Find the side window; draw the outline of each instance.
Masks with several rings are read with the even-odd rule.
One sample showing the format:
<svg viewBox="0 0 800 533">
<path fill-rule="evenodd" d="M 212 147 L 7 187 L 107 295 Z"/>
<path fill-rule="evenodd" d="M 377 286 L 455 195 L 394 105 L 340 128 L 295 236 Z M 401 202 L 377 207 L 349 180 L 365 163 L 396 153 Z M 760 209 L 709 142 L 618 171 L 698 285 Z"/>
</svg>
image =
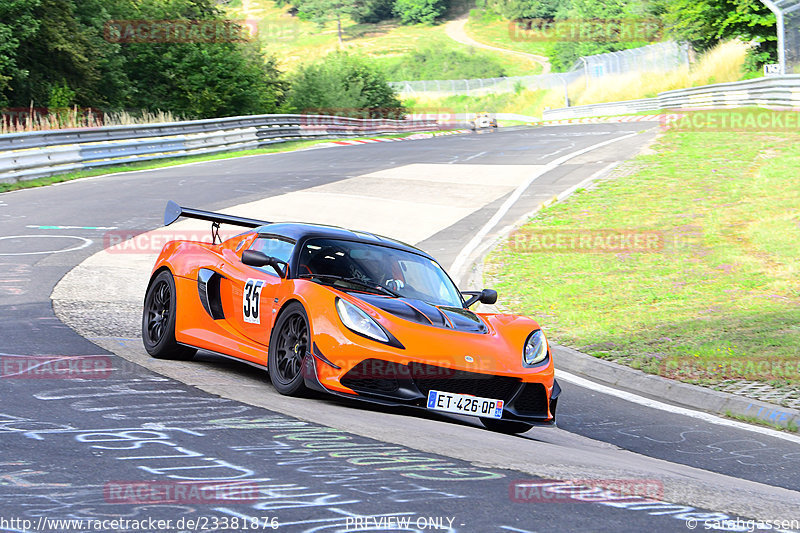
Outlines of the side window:
<svg viewBox="0 0 800 533">
<path fill-rule="evenodd" d="M 273 237 L 258 237 L 253 243 L 249 249 L 259 251 L 267 255 L 288 263 L 294 247 L 294 242 L 289 241 Z M 270 274 L 275 275 L 274 270 L 270 267 L 258 269 Z"/>
</svg>

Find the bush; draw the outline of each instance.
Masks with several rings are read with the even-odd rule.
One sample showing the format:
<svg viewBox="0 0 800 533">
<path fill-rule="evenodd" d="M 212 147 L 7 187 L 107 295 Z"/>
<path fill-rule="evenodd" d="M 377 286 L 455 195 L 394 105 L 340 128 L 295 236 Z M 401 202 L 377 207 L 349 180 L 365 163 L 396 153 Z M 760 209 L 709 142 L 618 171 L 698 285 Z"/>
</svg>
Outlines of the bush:
<svg viewBox="0 0 800 533">
<path fill-rule="evenodd" d="M 431 24 L 446 11 L 449 6 L 449 0 L 395 0 L 394 7 L 394 12 L 400 19 L 403 24 L 426 23 Z"/>
<path fill-rule="evenodd" d="M 287 97 L 286 112 L 297 113 L 327 114 L 365 118 L 403 118 L 405 109 L 392 88 L 388 85 L 382 71 L 362 58 L 342 52 L 333 52 L 318 62 L 301 67 L 292 81 Z"/>
<path fill-rule="evenodd" d="M 385 62 L 384 69 L 389 80 L 433 80 L 466 79 L 504 77 L 506 74 L 503 67 L 487 54 L 480 53 L 470 48 L 467 52 L 437 48 L 425 48 L 406 55 L 399 59 Z"/>
</svg>

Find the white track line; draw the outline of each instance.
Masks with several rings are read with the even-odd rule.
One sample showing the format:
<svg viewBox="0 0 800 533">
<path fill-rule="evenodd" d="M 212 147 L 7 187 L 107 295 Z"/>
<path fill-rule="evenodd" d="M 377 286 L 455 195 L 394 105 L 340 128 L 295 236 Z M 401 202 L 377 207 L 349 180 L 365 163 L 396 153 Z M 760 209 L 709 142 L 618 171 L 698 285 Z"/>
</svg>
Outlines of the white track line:
<svg viewBox="0 0 800 533">
<path fill-rule="evenodd" d="M 753 425 L 720 417 L 712 414 L 672 405 L 600 384 L 564 371 L 556 369 L 556 377 L 593 391 L 612 396 L 647 407 L 693 418 L 714 424 L 752 432 L 800 444 L 800 436 L 775 430 L 770 428 Z"/>
<path fill-rule="evenodd" d="M 586 153 L 613 143 L 627 139 L 639 134 L 632 133 L 623 136 L 592 145 L 588 147 L 562 156 L 545 165 L 523 183 L 519 185 L 509 198 L 504 202 L 495 214 L 475 235 L 460 252 L 449 269 L 454 278 L 460 279 L 464 267 L 471 254 L 476 250 L 491 229 L 495 227 L 533 182 L 538 178 L 569 160 Z"/>
</svg>

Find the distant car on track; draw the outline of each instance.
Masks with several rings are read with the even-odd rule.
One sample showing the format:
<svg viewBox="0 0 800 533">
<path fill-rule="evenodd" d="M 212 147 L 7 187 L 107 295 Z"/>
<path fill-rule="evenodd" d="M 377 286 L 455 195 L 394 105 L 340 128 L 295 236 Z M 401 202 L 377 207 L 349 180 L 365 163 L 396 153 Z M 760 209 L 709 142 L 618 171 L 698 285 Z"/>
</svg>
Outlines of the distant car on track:
<svg viewBox="0 0 800 533">
<path fill-rule="evenodd" d="M 496 118 L 486 111 L 482 112 L 476 113 L 471 123 L 471 128 L 474 130 L 489 128 L 497 128 L 498 126 Z"/>
<path fill-rule="evenodd" d="M 515 315 L 474 313 L 468 308 L 476 302 L 496 303 L 496 291 L 460 292 L 441 266 L 427 253 L 393 239 L 335 227 L 300 223 L 274 223 L 185 208 L 169 201 L 163 220 L 167 226 L 182 216 L 210 221 L 215 243 L 176 240 L 166 243 L 157 260 L 144 299 L 142 329 L 144 346 L 151 356 L 164 359 L 191 359 L 199 348 L 266 369 L 278 393 L 297 396 L 310 389 L 391 406 L 407 406 L 479 417 L 486 428 L 507 433 L 521 433 L 536 425 L 554 425 L 559 386 L 555 381 L 553 359 L 547 339 L 535 320 Z M 217 244 L 219 224 L 242 226 L 250 230 Z"/>
</svg>

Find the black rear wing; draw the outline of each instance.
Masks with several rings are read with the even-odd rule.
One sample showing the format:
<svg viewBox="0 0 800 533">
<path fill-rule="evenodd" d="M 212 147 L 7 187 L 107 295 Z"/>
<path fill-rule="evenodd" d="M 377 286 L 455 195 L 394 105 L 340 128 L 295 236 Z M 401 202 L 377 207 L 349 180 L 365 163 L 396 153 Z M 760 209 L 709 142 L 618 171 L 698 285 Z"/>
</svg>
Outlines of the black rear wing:
<svg viewBox="0 0 800 533">
<path fill-rule="evenodd" d="M 181 217 L 210 221 L 212 225 L 211 231 L 212 235 L 212 243 L 222 242 L 219 233 L 220 224 L 226 224 L 249 228 L 254 228 L 269 224 L 270 222 L 229 215 L 183 207 L 172 201 L 168 201 L 164 214 L 164 225 L 167 226 L 173 223 Z"/>
<path fill-rule="evenodd" d="M 195 209 L 180 206 L 173 201 L 168 201 L 164 214 L 164 225 L 167 226 L 175 222 L 178 218 L 183 217 L 209 221 L 216 225 L 223 224 L 228 224 L 241 227 L 254 228 L 265 225 L 270 224 L 270 222 L 240 217 Z"/>
</svg>

